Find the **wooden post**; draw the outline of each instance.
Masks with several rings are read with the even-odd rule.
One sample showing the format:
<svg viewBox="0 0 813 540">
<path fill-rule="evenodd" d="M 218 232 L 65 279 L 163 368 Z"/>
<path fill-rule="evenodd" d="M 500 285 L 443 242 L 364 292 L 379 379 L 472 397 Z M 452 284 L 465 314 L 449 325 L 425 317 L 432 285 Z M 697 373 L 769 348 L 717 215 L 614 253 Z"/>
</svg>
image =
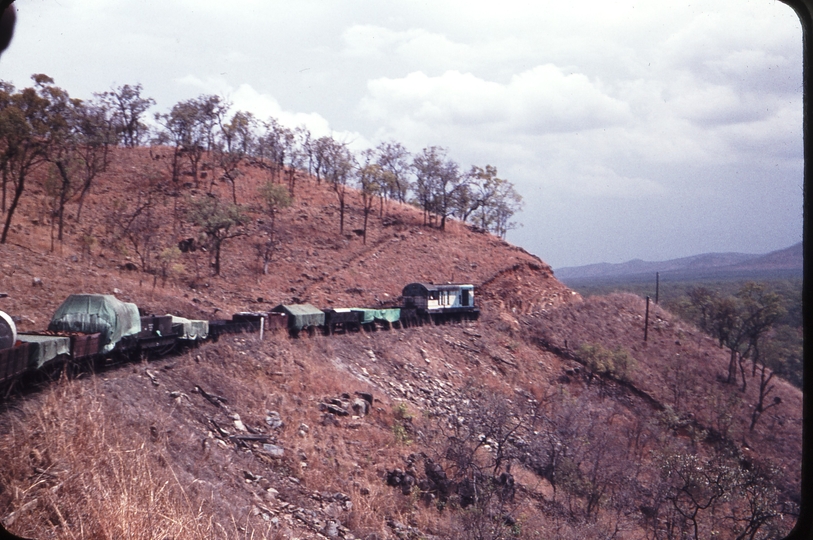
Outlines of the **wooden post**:
<svg viewBox="0 0 813 540">
<path fill-rule="evenodd" d="M 656 272 L 656 285 L 655 304 L 659 304 L 659 272 Z"/>
<path fill-rule="evenodd" d="M 649 312 L 650 298 L 648 295 L 646 298 L 645 326 L 644 331 L 644 342 L 647 342 L 648 336 L 648 326 Z"/>
</svg>

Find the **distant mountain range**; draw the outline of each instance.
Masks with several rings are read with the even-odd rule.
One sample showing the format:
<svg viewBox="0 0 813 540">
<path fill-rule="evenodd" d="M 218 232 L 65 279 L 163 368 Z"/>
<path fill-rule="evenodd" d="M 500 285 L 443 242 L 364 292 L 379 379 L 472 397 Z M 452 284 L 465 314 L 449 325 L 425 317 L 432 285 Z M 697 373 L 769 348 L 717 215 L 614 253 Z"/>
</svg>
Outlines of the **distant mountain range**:
<svg viewBox="0 0 813 540">
<path fill-rule="evenodd" d="M 755 278 L 766 275 L 790 277 L 803 274 L 803 250 L 801 242 L 790 247 L 764 254 L 724 253 L 709 253 L 665 261 L 653 262 L 637 259 L 618 264 L 602 263 L 573 267 L 566 267 L 555 269 L 555 276 L 564 283 L 573 282 L 616 280 L 621 278 L 633 280 L 637 277 L 651 279 L 652 274 L 660 272 L 662 276 L 680 280 L 705 279 Z"/>
</svg>

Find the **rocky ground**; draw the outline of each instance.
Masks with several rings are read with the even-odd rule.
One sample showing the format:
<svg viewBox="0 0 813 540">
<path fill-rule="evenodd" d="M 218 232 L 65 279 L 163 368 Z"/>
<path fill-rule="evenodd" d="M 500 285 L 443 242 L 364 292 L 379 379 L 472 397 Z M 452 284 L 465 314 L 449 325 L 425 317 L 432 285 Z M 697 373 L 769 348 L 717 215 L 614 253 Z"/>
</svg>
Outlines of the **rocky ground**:
<svg viewBox="0 0 813 540">
<path fill-rule="evenodd" d="M 93 192 L 82 223 L 69 220 L 67 239 L 50 250 L 49 225 L 38 202 L 36 183 L 17 218 L 10 243 L 0 247 L 0 308 L 16 316 L 22 330 L 43 329 L 56 307 L 71 292 L 111 293 L 152 313 L 174 313 L 193 318 L 215 318 L 302 300 L 321 307 L 397 305 L 402 287 L 411 281 L 473 282 L 483 315 L 478 321 L 297 338 L 281 334 L 231 336 L 157 360 L 123 364 L 11 393 L 0 415 L 0 461 L 9 465 L 0 472 L 0 521 L 13 532 L 35 538 L 394 538 L 605 537 L 646 538 L 679 521 L 667 496 L 680 486 L 663 465 L 691 458 L 712 466 L 782 471 L 772 480 L 770 509 L 790 515 L 769 531 L 787 531 L 799 496 L 801 393 L 779 380 L 774 393 L 783 401 L 748 432 L 755 385 L 742 392 L 717 380 L 727 367 L 727 354 L 692 327 L 654 308 L 650 341 L 642 343 L 642 299 L 625 295 L 585 300 L 558 282 L 545 262 L 515 246 L 452 221 L 445 232 L 426 225 L 417 209 L 390 201 L 372 223 L 366 245 L 356 232 L 362 217 L 352 195 L 344 235 L 338 232 L 338 205 L 328 186 L 300 179 L 295 204 L 278 217 L 279 244 L 268 276 L 260 273 L 254 243 L 258 230 L 226 243 L 222 276 L 212 276 L 205 253 L 184 254 L 166 281 L 144 271 L 132 244 L 111 241 L 109 202 L 138 192 L 135 171 L 162 166 L 145 152 L 122 155 Z M 598 373 L 579 354 L 582 344 L 623 350 L 636 361 L 628 373 Z M 195 234 L 173 211 L 181 197 L 164 204 L 153 234 L 157 249 Z M 736 525 L 749 494 L 731 491 L 714 509 Z M 251 172 L 238 183 L 238 201 L 250 205 L 263 176 Z M 473 480 L 490 485 L 492 499 L 471 495 Z M 700 530 L 712 531 L 712 518 L 701 513 Z M 231 187 L 216 185 L 223 196 Z"/>
</svg>

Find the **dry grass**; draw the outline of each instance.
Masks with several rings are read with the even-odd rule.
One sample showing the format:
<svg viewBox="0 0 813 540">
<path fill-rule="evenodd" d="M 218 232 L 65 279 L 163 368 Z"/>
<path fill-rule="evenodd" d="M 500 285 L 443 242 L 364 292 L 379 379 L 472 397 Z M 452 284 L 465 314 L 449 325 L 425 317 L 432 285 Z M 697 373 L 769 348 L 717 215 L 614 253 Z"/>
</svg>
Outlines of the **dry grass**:
<svg viewBox="0 0 813 540">
<path fill-rule="evenodd" d="M 756 432 L 746 438 L 740 415 L 752 401 L 753 383 L 743 396 L 715 381 L 725 355 L 700 333 L 654 307 L 649 344 L 641 344 L 642 301 L 632 295 L 583 300 L 564 287 L 540 260 L 490 235 L 472 234 L 453 221 L 445 232 L 423 226 L 419 211 L 391 202 L 383 219 L 373 218 L 366 246 L 351 230 L 360 224 L 359 204 L 352 193 L 345 235 L 339 235 L 336 198 L 326 185 L 299 179 L 294 207 L 278 216 L 280 246 L 268 276 L 259 275 L 251 236 L 229 242 L 225 247 L 223 276 L 210 276 L 205 254 L 183 255 L 184 271 L 153 289 L 151 275 L 118 269 L 132 255 L 110 244 L 103 228 L 112 195 L 126 197 L 142 188 L 136 172 L 156 165 L 144 150 L 116 151 L 114 166 L 95 185 L 80 225 L 69 215 L 65 244 L 48 253 L 48 222 L 40 215 L 37 177 L 16 218 L 10 245 L 0 246 L 0 286 L 8 294 L 2 309 L 23 317 L 22 329 L 43 329 L 56 306 L 71 292 L 121 292 L 116 295 L 154 313 L 171 312 L 194 318 L 227 317 L 235 311 L 269 308 L 296 298 L 323 307 L 394 303 L 406 282 L 421 280 L 473 282 L 484 314 L 477 323 L 296 339 L 282 335 L 230 337 L 152 364 L 130 364 L 81 381 L 64 381 L 16 403 L 0 415 L 0 516 L 15 532 L 37 538 L 310 538 L 316 532 L 293 520 L 272 525 L 257 510 L 275 505 L 266 489 L 273 486 L 289 504 L 334 514 L 360 538 L 391 538 L 390 519 L 443 538 L 459 538 L 469 514 L 447 506 L 443 511 L 385 485 L 385 471 L 402 465 L 410 453 L 443 454 L 416 433 L 429 433 L 447 416 L 426 417 L 424 387 L 444 383 L 446 405 L 468 387 L 527 407 L 532 396 L 549 422 L 572 428 L 574 451 L 585 455 L 603 441 L 615 441 L 607 450 L 636 458 L 634 481 L 652 487 L 660 480 L 655 456 L 674 448 L 706 452 L 693 433 L 667 426 L 651 404 L 619 387 L 565 375 L 573 361 L 537 347 L 532 338 L 538 331 L 563 351 L 591 343 L 627 349 L 637 362 L 629 381 L 659 402 L 729 436 L 748 459 L 769 455 L 784 467 L 790 493 L 799 467 L 801 393 L 778 382 L 783 404 L 761 419 Z M 634 496 L 624 516 L 607 504 L 588 522 L 570 516 L 562 488 L 554 495 L 551 484 L 517 463 L 513 464 L 520 487 L 516 511 L 521 538 L 612 537 L 645 538 Z M 319 400 L 357 391 L 371 392 L 377 400 L 370 416 L 330 421 L 318 407 Z M 234 434 L 234 413 L 248 426 L 268 434 L 286 451 L 282 460 L 263 457 L 260 445 L 236 445 L 216 431 L 215 424 Z M 166 246 L 196 234 L 183 224 L 172 227 L 172 204 L 162 206 L 154 237 Z M 394 434 L 393 403 L 404 402 L 415 415 L 411 445 Z M 249 168 L 237 183 L 238 201 L 251 202 L 265 176 Z M 339 510 L 315 501 L 314 492 L 349 494 L 354 507 Z M 73 261 L 89 225 L 98 241 L 90 257 Z M 266 411 L 278 411 L 286 426 L 272 433 L 265 424 Z M 221 406 L 210 403 L 195 387 L 228 400 Z M 586 503 L 576 492 L 566 500 L 576 510 Z M 158 387 L 143 373 L 148 368 L 158 375 Z M 214 191 L 226 197 L 229 185 L 217 184 Z M 32 277 L 43 277 L 44 287 L 32 287 Z M 245 471 L 264 480 L 247 481 Z"/>
<path fill-rule="evenodd" d="M 60 381 L 36 399 L 23 404 L 21 410 L 6 417 L 0 452 L 7 466 L 0 473 L 4 492 L 1 496 L 6 526 L 24 536 L 67 538 L 211 538 L 219 535 L 202 503 L 190 499 L 162 448 L 123 428 L 117 416 L 97 394 L 96 386 Z"/>
</svg>

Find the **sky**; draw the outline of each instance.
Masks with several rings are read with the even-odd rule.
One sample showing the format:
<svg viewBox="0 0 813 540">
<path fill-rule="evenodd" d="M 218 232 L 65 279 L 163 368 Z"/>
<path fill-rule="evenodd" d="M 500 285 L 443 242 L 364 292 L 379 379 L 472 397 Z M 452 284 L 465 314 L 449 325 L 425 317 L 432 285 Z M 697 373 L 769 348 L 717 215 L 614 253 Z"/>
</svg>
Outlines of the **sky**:
<svg viewBox="0 0 813 540">
<path fill-rule="evenodd" d="M 710 252 L 764 253 L 798 243 L 802 237 L 802 39 L 800 21 L 788 6 L 772 0 L 593 1 L 361 0 L 17 0 L 18 20 L 13 43 L 0 59 L 0 78 L 20 88 L 31 85 L 30 75 L 44 72 L 74 97 L 83 98 L 126 84 L 138 84 L 158 103 L 150 112 L 167 112 L 177 101 L 215 93 L 264 120 L 271 117 L 292 128 L 305 124 L 315 136 L 330 135 L 359 150 L 387 141 L 401 141 L 413 154 L 430 145 L 442 146 L 463 167 L 492 165 L 523 195 L 524 207 L 507 237 L 555 268 L 634 259 L 662 260 Z"/>
</svg>

